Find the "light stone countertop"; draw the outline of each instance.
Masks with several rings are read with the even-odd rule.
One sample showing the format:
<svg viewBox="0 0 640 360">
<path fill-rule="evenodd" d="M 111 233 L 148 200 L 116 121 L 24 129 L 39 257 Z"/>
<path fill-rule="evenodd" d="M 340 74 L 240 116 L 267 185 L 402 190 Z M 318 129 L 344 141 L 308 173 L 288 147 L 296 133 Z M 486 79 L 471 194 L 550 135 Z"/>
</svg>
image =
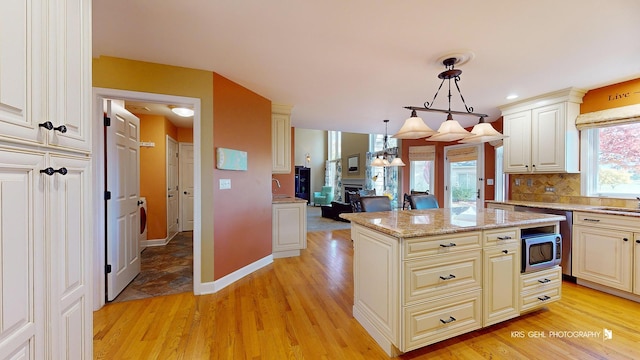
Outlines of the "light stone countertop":
<svg viewBox="0 0 640 360">
<path fill-rule="evenodd" d="M 307 200 L 299 198 L 286 195 L 273 195 L 272 200 L 272 204 L 292 203 L 296 203 L 301 202 L 307 203 Z"/>
<path fill-rule="evenodd" d="M 506 211 L 498 209 L 484 209 L 476 214 L 461 213 L 457 214 L 449 208 L 441 208 L 425 210 L 397 210 L 381 212 L 344 213 L 339 216 L 354 223 L 399 238 L 407 238 L 456 233 L 515 226 L 519 227 L 565 220 L 564 216 L 523 212 Z"/>
<path fill-rule="evenodd" d="M 625 209 L 625 208 L 596 205 L 575 204 L 567 203 L 549 203 L 543 202 L 521 201 L 489 201 L 488 199 L 487 203 L 511 205 L 535 208 L 539 208 L 559 210 L 570 211 L 580 211 L 603 214 L 638 217 L 640 218 L 640 210 L 631 208 Z"/>
</svg>

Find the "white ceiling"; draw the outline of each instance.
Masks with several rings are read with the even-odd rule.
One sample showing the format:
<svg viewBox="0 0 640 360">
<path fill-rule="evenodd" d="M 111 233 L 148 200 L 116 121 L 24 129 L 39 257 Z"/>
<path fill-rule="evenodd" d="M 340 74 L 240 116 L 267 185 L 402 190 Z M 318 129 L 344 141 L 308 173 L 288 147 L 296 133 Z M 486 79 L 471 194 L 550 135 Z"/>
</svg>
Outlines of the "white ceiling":
<svg viewBox="0 0 640 360">
<path fill-rule="evenodd" d="M 384 133 L 383 119 L 390 119 L 389 134 L 396 132 L 410 113 L 403 106 L 419 106 L 432 99 L 440 83 L 437 76 L 445 67 L 436 60 L 449 53 L 473 53 L 473 59 L 463 66 L 460 87 L 467 104 L 477 112 L 490 114 L 489 122 L 499 118 L 498 106 L 508 103 L 507 94 L 518 93 L 521 99 L 574 86 L 586 90 L 640 77 L 640 0 L 490 0 L 480 1 L 376 0 L 333 0 L 311 1 L 285 0 L 161 0 L 93 0 L 93 56 L 105 55 L 213 71 L 277 103 L 293 105 L 292 125 L 299 128 L 346 131 L 360 133 Z M 437 128 L 447 115 L 434 113 L 420 113 L 429 126 Z M 435 102 L 435 107 L 447 108 L 445 87 Z M 452 89 L 452 110 L 463 110 L 456 91 Z M 478 119 L 464 116 L 456 118 L 464 125 L 473 125 Z"/>
</svg>

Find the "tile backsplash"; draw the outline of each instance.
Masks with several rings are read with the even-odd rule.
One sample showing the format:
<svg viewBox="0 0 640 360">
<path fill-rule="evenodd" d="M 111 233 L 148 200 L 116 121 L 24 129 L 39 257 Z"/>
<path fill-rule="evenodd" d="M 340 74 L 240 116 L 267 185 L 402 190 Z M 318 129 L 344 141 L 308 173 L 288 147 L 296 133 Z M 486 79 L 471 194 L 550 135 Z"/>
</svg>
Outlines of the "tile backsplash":
<svg viewBox="0 0 640 360">
<path fill-rule="evenodd" d="M 578 204 L 600 206 L 625 207 L 638 207 L 638 201 L 636 200 L 613 198 L 588 197 L 580 195 L 580 174 L 509 174 L 510 184 L 511 200 Z"/>
</svg>

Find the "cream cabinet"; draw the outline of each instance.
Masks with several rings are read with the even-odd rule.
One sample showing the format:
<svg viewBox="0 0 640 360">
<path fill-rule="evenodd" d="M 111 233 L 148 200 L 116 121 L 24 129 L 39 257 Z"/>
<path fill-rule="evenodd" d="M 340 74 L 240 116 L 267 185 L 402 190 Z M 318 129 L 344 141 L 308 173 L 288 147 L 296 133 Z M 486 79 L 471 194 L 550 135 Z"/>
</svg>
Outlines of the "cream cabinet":
<svg viewBox="0 0 640 360">
<path fill-rule="evenodd" d="M 510 211 L 514 211 L 515 207 L 514 205 L 502 204 L 491 203 L 487 203 L 487 209 L 498 209 Z"/>
<path fill-rule="evenodd" d="M 0 36 L 0 176 L 0 233 L 2 265 L 0 301 L 2 324 L 0 331 L 0 358 L 25 359 L 88 359 L 92 358 L 92 330 L 90 260 L 92 256 L 91 231 L 91 148 L 90 114 L 91 70 L 91 0 L 28 0 L 0 2 L 0 33 L 8 36 Z"/>
<path fill-rule="evenodd" d="M 521 264 L 519 238 L 519 229 L 514 228 L 484 231 L 483 263 L 483 326 L 488 326 L 514 317 L 519 316 L 519 276 Z"/>
<path fill-rule="evenodd" d="M 561 296 L 562 274 L 562 270 L 559 265 L 549 269 L 523 274 L 520 277 L 520 312 L 522 313 L 534 310 L 544 306 L 549 303 L 560 300 Z"/>
<path fill-rule="evenodd" d="M 306 216 L 306 201 L 295 201 L 297 202 L 276 203 L 272 205 L 272 252 L 274 258 L 296 256 L 300 256 L 300 250 L 306 248 L 306 237 L 307 233 Z"/>
<path fill-rule="evenodd" d="M 633 293 L 640 296 L 640 232 L 636 232 L 634 235 L 634 274 L 633 278 L 634 280 L 633 289 Z"/>
<path fill-rule="evenodd" d="M 636 292 L 640 289 L 634 289 L 633 285 L 635 268 L 640 267 L 640 263 L 634 260 L 634 252 L 638 252 L 635 241 L 640 230 L 640 224 L 637 217 L 579 212 L 574 212 L 573 241 L 572 253 L 573 257 L 572 273 L 579 280 L 586 280 L 591 282 L 627 292 Z"/>
<path fill-rule="evenodd" d="M 579 106 L 586 91 L 571 88 L 569 89 L 510 104 L 502 107 L 504 134 L 508 136 L 504 140 L 504 172 L 509 173 L 579 173 L 579 133 L 575 126 L 575 120 L 579 113 Z"/>
<path fill-rule="evenodd" d="M 292 107 L 287 105 L 272 104 L 272 173 L 285 174 L 291 173 L 291 123 L 290 119 Z"/>
</svg>

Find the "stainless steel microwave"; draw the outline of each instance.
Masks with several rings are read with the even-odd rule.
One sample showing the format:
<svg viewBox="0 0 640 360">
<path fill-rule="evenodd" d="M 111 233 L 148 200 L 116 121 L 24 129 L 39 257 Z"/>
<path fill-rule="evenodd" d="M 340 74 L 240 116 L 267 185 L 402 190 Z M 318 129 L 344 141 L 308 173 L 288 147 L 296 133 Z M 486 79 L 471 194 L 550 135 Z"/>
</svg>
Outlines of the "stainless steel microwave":
<svg viewBox="0 0 640 360">
<path fill-rule="evenodd" d="M 532 272 L 552 267 L 560 264 L 562 255 L 562 239 L 560 234 L 554 233 L 538 233 L 534 234 L 522 235 L 522 273 Z"/>
</svg>

